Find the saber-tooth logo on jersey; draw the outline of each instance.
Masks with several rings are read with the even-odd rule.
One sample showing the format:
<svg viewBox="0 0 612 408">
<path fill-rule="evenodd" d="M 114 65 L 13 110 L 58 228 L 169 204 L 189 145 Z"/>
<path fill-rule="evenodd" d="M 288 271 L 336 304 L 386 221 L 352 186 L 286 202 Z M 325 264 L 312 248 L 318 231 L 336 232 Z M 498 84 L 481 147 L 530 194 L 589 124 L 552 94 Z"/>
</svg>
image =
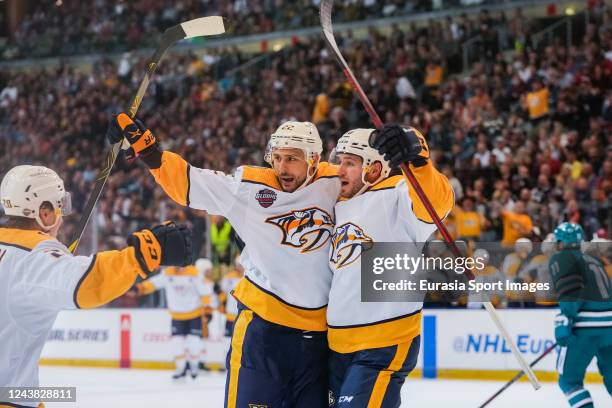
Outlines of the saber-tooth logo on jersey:
<svg viewBox="0 0 612 408">
<path fill-rule="evenodd" d="M 332 216 L 320 208 L 315 207 L 305 209 L 292 211 L 288 213 L 266 219 L 266 222 L 277 226 L 283 231 L 283 237 L 281 244 L 300 248 L 300 252 L 303 253 L 314 251 L 324 246 L 331 236 L 333 228 L 333 220 Z"/>
<path fill-rule="evenodd" d="M 369 249 L 373 245 L 373 241 L 370 237 L 366 235 L 362 228 L 352 223 L 346 223 L 337 227 L 332 239 L 332 253 L 330 259 L 335 265 L 337 269 L 344 267 L 352 263 L 360 257 L 362 250 L 362 244 L 364 244 L 364 249 Z"/>
</svg>

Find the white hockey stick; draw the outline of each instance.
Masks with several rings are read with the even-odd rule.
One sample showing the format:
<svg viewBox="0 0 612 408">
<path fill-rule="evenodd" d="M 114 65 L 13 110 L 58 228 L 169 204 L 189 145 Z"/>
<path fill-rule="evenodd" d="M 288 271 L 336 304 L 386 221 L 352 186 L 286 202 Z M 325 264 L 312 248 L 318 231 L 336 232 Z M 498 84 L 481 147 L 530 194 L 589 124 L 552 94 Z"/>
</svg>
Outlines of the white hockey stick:
<svg viewBox="0 0 612 408">
<path fill-rule="evenodd" d="M 321 0 L 320 15 L 322 28 L 324 37 L 329 47 L 342 68 L 345 75 L 370 116 L 375 127 L 378 129 L 382 128 L 383 123 L 379 116 L 342 55 L 336 42 L 333 33 L 331 14 L 333 6 L 333 0 Z M 417 179 L 412 173 L 409 167 L 404 164 L 399 167 L 401 167 L 411 186 L 417 194 L 449 247 L 455 256 L 461 256 L 461 253 L 454 242 L 445 226 L 442 222 L 420 186 Z M 503 323 L 493 305 L 489 302 L 484 302 L 485 309 L 488 313 L 506 342 L 510 347 L 521 368 L 527 375 L 534 389 L 538 390 L 541 386 L 531 368 L 524 359 Z M 472 280 L 473 276 L 470 271 L 467 275 Z"/>
<path fill-rule="evenodd" d="M 166 51 L 174 44 L 182 39 L 221 34 L 225 31 L 222 16 L 210 16 L 194 19 L 168 28 L 162 35 L 159 46 L 146 65 L 147 70 L 128 108 L 128 113 L 131 118 L 135 117 L 143 97 L 148 87 L 149 83 Z M 130 145 L 124 139 L 123 143 L 116 143 L 107 154 L 105 164 L 99 173 L 93 191 L 88 200 L 74 235 L 71 237 L 69 251 L 75 253 L 81 238 L 113 167 L 121 147 L 126 148 Z"/>
</svg>

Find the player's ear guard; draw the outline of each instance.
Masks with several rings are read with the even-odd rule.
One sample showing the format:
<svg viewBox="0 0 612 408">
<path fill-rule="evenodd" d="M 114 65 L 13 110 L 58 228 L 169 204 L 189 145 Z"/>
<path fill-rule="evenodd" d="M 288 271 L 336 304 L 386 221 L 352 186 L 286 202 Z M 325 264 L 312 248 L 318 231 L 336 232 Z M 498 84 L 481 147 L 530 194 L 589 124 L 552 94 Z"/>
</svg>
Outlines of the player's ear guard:
<svg viewBox="0 0 612 408">
<path fill-rule="evenodd" d="M 150 273 L 162 266 L 185 266 L 193 263 L 192 237 L 192 233 L 190 229 L 181 225 L 177 225 L 172 222 L 167 222 L 149 229 L 146 229 L 132 233 L 127 239 L 128 245 L 135 247 L 136 257 L 141 267 L 145 273 Z"/>
<path fill-rule="evenodd" d="M 136 118 L 133 121 L 125 112 L 112 117 L 109 123 L 106 136 L 110 143 L 113 144 L 121 142 L 125 139 L 130 143 L 130 149 L 125 153 L 129 160 L 136 157 L 140 158 L 151 168 L 159 168 L 161 164 L 161 152 L 157 140 L 152 132 L 146 127 L 142 121 Z"/>
</svg>

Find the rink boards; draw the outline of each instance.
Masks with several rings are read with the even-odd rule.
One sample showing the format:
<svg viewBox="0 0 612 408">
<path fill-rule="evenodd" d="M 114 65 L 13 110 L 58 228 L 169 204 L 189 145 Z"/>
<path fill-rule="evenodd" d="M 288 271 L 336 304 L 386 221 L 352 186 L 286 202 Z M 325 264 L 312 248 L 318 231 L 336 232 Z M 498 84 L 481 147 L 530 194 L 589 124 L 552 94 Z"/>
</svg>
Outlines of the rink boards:
<svg viewBox="0 0 612 408">
<path fill-rule="evenodd" d="M 173 351 L 170 344 L 170 316 L 164 309 L 101 309 L 68 311 L 60 313 L 42 353 L 41 364 L 148 368 L 169 369 L 173 367 Z M 428 378 L 510 379 L 518 369 L 518 364 L 487 314 L 484 310 L 429 309 L 424 312 L 421 350 L 417 369 L 413 375 Z M 554 309 L 536 310 L 500 310 L 500 315 L 514 337 L 514 341 L 529 363 L 554 342 L 553 329 L 553 317 L 558 312 Z M 229 342 L 223 335 L 224 320 L 220 314 L 215 314 L 209 326 L 209 337 L 206 341 L 204 359 L 210 366 L 217 367 L 223 365 Z M 552 352 L 537 365 L 536 369 L 541 380 L 555 380 L 556 352 Z M 588 374 L 588 380 L 600 382 L 602 378 L 595 374 Z M 589 366 L 589 372 L 596 373 L 596 366 L 594 362 Z"/>
</svg>

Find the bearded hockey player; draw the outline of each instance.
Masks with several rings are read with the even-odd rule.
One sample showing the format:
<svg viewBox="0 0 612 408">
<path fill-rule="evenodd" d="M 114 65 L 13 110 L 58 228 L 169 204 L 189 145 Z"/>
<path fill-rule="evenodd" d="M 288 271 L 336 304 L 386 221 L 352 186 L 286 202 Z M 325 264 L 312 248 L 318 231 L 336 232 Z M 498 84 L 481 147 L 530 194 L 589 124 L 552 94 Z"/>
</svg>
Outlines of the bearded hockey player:
<svg viewBox="0 0 612 408">
<path fill-rule="evenodd" d="M 124 293 L 131 287 L 138 276 L 145 278 L 161 265 L 185 265 L 191 261 L 191 233 L 188 229 L 170 224 L 161 225 L 130 234 L 127 241 L 129 246 L 122 250 L 100 252 L 91 256 L 74 256 L 56 238 L 64 217 L 71 212 L 70 194 L 65 191 L 62 179 L 52 170 L 39 166 L 22 165 L 13 168 L 5 175 L 0 186 L 0 199 L 8 220 L 7 226 L 0 229 L 0 318 L 0 386 L 23 387 L 38 387 L 38 360 L 46 339 L 60 309 L 93 308 L 106 304 Z"/>
<path fill-rule="evenodd" d="M 245 269 L 245 275 L 232 294 L 240 304 L 227 360 L 226 407 L 277 406 L 317 408 L 328 406 L 326 312 L 331 276 L 327 263 L 329 244 L 333 226 L 333 208 L 340 192 L 335 166 L 320 162 L 322 143 L 315 125 L 308 122 L 285 122 L 271 135 L 265 158 L 272 168 L 241 166 L 232 177 L 220 172 L 193 167 L 178 155 L 168 151 L 161 151 L 153 133 L 139 121 L 134 122 L 123 112 L 110 122 L 108 137 L 113 144 L 127 138 L 135 154 L 148 166 L 156 181 L 173 200 L 180 204 L 227 218 L 245 245 L 241 255 L 241 263 Z"/>
<path fill-rule="evenodd" d="M 369 242 L 425 242 L 436 229 L 425 209 L 403 176 L 388 177 L 391 168 L 405 162 L 410 166 L 440 217 L 444 218 L 452 209 L 454 198 L 448 179 L 436 170 L 429 160 L 428 149 L 424 138 L 415 128 L 404 129 L 396 125 L 388 125 L 380 132 L 369 129 L 358 129 L 347 132 L 339 139 L 336 150 L 341 186 L 341 200 L 335 205 L 336 223 L 330 253 L 330 266 L 333 276 L 327 315 L 329 328 L 328 335 L 329 345 L 332 351 L 330 357 L 330 401 L 337 407 L 399 407 L 401 386 L 409 372 L 415 367 L 419 353 L 422 303 L 394 302 L 371 303 L 361 302 L 361 260 L 361 244 Z M 370 146 L 369 141 L 371 137 L 379 152 Z"/>
<path fill-rule="evenodd" d="M 167 306 L 172 318 L 171 325 L 172 341 L 175 352 L 175 361 L 176 369 L 172 379 L 177 380 L 184 378 L 188 370 L 193 380 L 198 376 L 200 357 L 202 350 L 201 338 L 202 330 L 202 318 L 204 311 L 202 297 L 212 296 L 212 288 L 206 285 L 194 265 L 181 268 L 173 267 L 164 268 L 163 272 L 137 285 L 138 295 L 145 295 L 165 288 Z"/>
<path fill-rule="evenodd" d="M 571 407 L 593 408 L 590 392 L 584 388 L 584 378 L 587 367 L 595 356 L 607 390 L 612 395 L 612 292 L 611 283 L 601 260 L 581 252 L 580 247 L 585 235 L 580 225 L 565 222 L 559 225 L 553 232 L 558 245 L 557 250 L 550 258 L 550 271 L 559 299 L 560 314 L 555 318 L 555 335 L 557 342 L 561 347 L 558 355 L 557 368 L 559 375 L 558 382 Z"/>
</svg>

